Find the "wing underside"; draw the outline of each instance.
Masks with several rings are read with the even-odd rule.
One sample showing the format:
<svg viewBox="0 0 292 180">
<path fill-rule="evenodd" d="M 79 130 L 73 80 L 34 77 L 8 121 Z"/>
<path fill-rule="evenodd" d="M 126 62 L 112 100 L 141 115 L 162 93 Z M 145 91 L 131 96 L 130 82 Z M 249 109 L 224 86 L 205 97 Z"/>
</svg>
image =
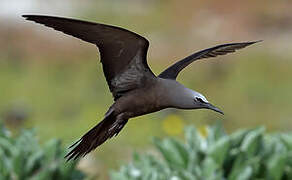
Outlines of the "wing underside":
<svg viewBox="0 0 292 180">
<path fill-rule="evenodd" d="M 223 55 L 234 52 L 237 50 L 244 48 L 255 43 L 260 42 L 258 41 L 255 41 L 251 42 L 234 43 L 219 45 L 214 47 L 203 50 L 195 53 L 177 62 L 169 67 L 158 76 L 158 77 L 166 79 L 176 79 L 180 71 L 193 62 L 197 60 L 205 58 L 209 58 L 218 56 Z"/>
<path fill-rule="evenodd" d="M 104 74 L 110 89 L 115 99 L 117 98 L 117 94 L 122 95 L 118 92 L 124 92 L 134 88 L 138 88 L 141 84 L 141 77 L 149 76 L 153 76 L 153 74 L 149 68 L 146 59 L 149 42 L 143 37 L 135 33 L 122 28 L 108 25 L 65 18 L 39 15 L 22 15 L 28 20 L 36 22 L 52 28 L 56 30 L 75 37 L 84 41 L 95 44 L 99 48 Z M 135 78 L 131 77 L 126 77 L 126 74 L 132 74 L 126 71 L 135 72 L 137 76 Z M 123 78 L 119 78 L 122 74 Z"/>
</svg>

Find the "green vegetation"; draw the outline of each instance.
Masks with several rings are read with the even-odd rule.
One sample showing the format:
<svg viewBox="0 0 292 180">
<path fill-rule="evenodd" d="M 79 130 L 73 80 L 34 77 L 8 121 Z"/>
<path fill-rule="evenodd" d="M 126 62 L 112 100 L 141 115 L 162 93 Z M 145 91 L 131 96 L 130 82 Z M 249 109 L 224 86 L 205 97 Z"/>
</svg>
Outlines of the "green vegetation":
<svg viewBox="0 0 292 180">
<path fill-rule="evenodd" d="M 34 131 L 30 130 L 24 130 L 16 137 L 11 136 L 10 132 L 1 125 L 0 126 L 0 179 L 7 180 L 9 179 L 14 180 L 24 180 L 28 179 L 33 180 L 47 180 L 51 179 L 58 180 L 81 180 L 85 178 L 85 175 L 80 171 L 76 169 L 78 161 L 65 163 L 64 157 L 65 153 L 65 149 L 61 147 L 60 141 L 53 139 L 49 141 L 42 146 L 40 146 L 35 136 Z"/>
<path fill-rule="evenodd" d="M 154 139 L 154 145 L 159 152 L 162 158 L 159 158 L 153 155 L 140 155 L 136 153 L 133 158 L 133 162 L 127 165 L 122 166 L 118 172 L 112 172 L 111 176 L 113 180 L 159 180 L 163 179 L 178 180 L 193 180 L 200 179 L 217 180 L 222 179 L 234 180 L 265 179 L 280 180 L 292 179 L 292 134 L 279 133 L 275 134 L 265 134 L 265 129 L 262 127 L 251 129 L 240 130 L 228 135 L 227 135 L 219 124 L 214 126 L 199 130 L 193 127 L 187 128 L 185 132 L 185 143 L 174 139 L 166 139 L 164 140 Z"/>
</svg>

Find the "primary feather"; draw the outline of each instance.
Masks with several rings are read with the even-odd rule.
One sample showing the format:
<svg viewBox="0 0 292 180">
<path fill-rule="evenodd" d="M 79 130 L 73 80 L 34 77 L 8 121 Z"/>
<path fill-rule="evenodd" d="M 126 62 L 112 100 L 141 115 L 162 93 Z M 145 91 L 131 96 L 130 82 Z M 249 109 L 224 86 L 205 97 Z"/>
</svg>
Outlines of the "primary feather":
<svg viewBox="0 0 292 180">
<path fill-rule="evenodd" d="M 235 52 L 235 51 L 243 48 L 258 42 L 260 41 L 254 41 L 252 42 L 232 43 L 220 45 L 210 48 L 197 52 L 177 62 L 169 67 L 161 73 L 160 73 L 158 77 L 166 79 L 176 79 L 180 71 L 193 62 L 200 59 L 207 58 L 215 57 L 220 55 L 224 55 L 230 53 Z"/>
</svg>

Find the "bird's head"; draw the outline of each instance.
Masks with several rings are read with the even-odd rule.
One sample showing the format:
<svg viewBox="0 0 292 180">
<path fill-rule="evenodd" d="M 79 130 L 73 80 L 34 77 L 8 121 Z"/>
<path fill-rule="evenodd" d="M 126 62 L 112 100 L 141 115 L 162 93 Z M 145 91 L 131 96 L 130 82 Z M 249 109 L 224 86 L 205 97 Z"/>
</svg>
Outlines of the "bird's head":
<svg viewBox="0 0 292 180">
<path fill-rule="evenodd" d="M 199 109 L 208 109 L 212 110 L 221 114 L 224 114 L 222 110 L 221 110 L 217 107 L 208 102 L 208 100 L 201 94 L 197 92 L 193 91 L 192 96 L 193 94 L 193 100 L 194 108 Z"/>
</svg>

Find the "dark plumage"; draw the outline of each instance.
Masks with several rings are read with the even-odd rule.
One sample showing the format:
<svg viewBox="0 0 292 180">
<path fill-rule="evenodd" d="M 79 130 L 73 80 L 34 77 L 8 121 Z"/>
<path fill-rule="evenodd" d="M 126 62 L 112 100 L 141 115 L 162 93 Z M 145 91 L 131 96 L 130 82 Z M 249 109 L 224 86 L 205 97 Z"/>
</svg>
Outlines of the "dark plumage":
<svg viewBox="0 0 292 180">
<path fill-rule="evenodd" d="M 223 114 L 221 110 L 209 103 L 205 97 L 201 94 L 185 87 L 175 80 L 180 71 L 191 63 L 199 59 L 213 57 L 226 54 L 258 42 L 251 42 L 224 44 L 195 53 L 179 61 L 165 70 L 160 75 L 156 77 L 149 67 L 146 59 L 149 42 L 143 37 L 137 34 L 122 28 L 113 26 L 59 17 L 36 15 L 22 15 L 28 20 L 33 21 L 55 29 L 64 33 L 96 45 L 99 49 L 104 74 L 110 90 L 112 93 L 115 101 L 106 114 L 103 120 L 89 131 L 69 148 L 73 148 L 66 156 L 67 160 L 74 159 L 85 155 L 93 150 L 110 138 L 118 134 L 128 121 L 129 118 L 139 116 L 171 107 L 182 109 L 210 109 Z"/>
<path fill-rule="evenodd" d="M 234 52 L 239 49 L 241 49 L 245 47 L 255 43 L 260 42 L 261 41 L 254 41 L 254 42 L 234 43 L 232 43 L 220 45 L 210 48 L 197 52 L 179 61 L 168 68 L 160 74 L 159 75 L 158 77 L 170 79 L 174 79 L 175 80 L 181 70 L 183 69 L 191 63 L 195 61 L 200 59 L 207 58 L 215 57 L 219 55 L 223 55 Z"/>
</svg>

